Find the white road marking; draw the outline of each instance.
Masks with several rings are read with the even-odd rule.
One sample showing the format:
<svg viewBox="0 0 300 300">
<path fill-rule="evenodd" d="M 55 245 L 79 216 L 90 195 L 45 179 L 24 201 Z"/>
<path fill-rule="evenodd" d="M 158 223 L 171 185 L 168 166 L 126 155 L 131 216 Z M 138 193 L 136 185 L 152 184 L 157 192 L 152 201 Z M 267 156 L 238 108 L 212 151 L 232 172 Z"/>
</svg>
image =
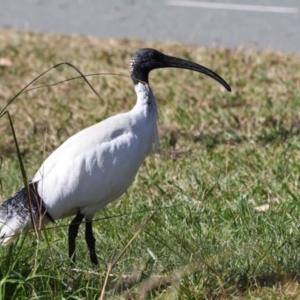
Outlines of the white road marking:
<svg viewBox="0 0 300 300">
<path fill-rule="evenodd" d="M 204 2 L 188 1 L 173 0 L 169 0 L 168 2 L 167 0 L 167 5 L 171 6 L 194 7 L 213 9 L 235 10 L 242 11 L 260 12 L 283 13 L 299 13 L 299 8 L 295 7 L 291 7 L 269 6 L 253 5 L 241 4 L 219 3 Z"/>
</svg>

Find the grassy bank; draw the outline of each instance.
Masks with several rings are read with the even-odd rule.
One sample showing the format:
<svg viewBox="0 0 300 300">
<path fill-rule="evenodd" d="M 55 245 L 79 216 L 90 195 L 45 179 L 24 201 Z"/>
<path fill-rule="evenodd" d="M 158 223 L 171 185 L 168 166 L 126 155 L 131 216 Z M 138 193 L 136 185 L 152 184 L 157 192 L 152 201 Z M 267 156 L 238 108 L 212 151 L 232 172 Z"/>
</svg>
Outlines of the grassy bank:
<svg viewBox="0 0 300 300">
<path fill-rule="evenodd" d="M 60 62 L 71 62 L 84 73 L 113 72 L 124 76 L 101 75 L 88 78 L 103 100 L 98 98 L 81 78 L 51 87 L 37 89 L 21 95 L 8 108 L 13 120 L 28 177 L 33 176 L 44 158 L 72 134 L 111 115 L 128 110 L 134 105 L 136 96 L 128 72 L 129 61 L 134 52 L 141 47 L 153 47 L 166 53 L 195 61 L 215 71 L 230 83 L 233 92 L 229 93 L 211 79 L 189 71 L 168 69 L 152 71 L 150 81 L 160 108 L 160 125 L 161 150 L 145 161 L 134 183 L 126 194 L 96 215 L 95 230 L 100 267 L 96 270 L 91 268 L 81 230 L 78 240 L 77 268 L 69 268 L 67 241 L 68 219 L 46 228 L 39 241 L 33 232 L 23 235 L 11 246 L 0 248 L 0 299 L 98 299 L 103 288 L 108 299 L 298 299 L 300 288 L 298 284 L 300 265 L 300 210 L 298 197 L 300 180 L 300 112 L 298 108 L 300 99 L 300 57 L 271 51 L 208 49 L 172 43 L 144 43 L 137 41 L 102 40 L 90 37 L 22 33 L 3 29 L 0 33 L 0 109 L 4 106 L 20 89 L 45 70 Z M 6 198 L 23 183 L 8 119 L 4 116 L 0 121 L 0 142 L 2 199 Z M 50 84 L 78 75 L 71 67 L 63 66 L 48 73 L 32 86 Z M 104 285 L 109 263 L 118 261 Z M 126 248 L 126 252 L 118 259 L 119 254 Z M 137 234 L 136 239 L 130 243 L 131 238 Z M 139 231 L 148 219 L 147 226 Z"/>
</svg>

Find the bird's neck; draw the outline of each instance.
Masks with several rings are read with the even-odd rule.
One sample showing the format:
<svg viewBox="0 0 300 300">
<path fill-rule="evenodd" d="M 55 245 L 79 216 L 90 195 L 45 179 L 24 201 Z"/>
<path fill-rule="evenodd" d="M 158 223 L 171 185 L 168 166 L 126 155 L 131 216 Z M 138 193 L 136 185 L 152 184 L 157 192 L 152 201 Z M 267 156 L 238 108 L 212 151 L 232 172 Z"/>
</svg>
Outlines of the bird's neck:
<svg viewBox="0 0 300 300">
<path fill-rule="evenodd" d="M 132 111 L 132 113 L 137 123 L 136 124 L 140 130 L 144 131 L 144 137 L 149 140 L 149 148 L 147 154 L 152 152 L 159 147 L 159 140 L 157 124 L 158 115 L 156 101 L 153 93 L 149 85 L 141 83 L 137 83 L 135 86 L 135 90 L 137 95 L 137 102 L 135 106 Z"/>
<path fill-rule="evenodd" d="M 136 106 L 143 107 L 147 107 L 150 109 L 155 107 L 156 110 L 156 101 L 153 93 L 152 90 L 148 84 L 140 83 L 140 82 L 135 85 L 135 89 L 137 96 L 137 101 Z"/>
</svg>

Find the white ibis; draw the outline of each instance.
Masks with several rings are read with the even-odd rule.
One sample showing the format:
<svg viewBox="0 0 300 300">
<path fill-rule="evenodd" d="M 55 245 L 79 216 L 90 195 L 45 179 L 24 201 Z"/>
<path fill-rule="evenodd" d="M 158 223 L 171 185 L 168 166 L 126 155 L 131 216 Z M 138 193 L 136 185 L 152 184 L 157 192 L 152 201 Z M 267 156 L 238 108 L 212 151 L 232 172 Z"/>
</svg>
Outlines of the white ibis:
<svg viewBox="0 0 300 300">
<path fill-rule="evenodd" d="M 32 213 L 36 223 L 42 215 L 44 223 L 71 216 L 76 215 L 69 227 L 69 256 L 75 263 L 75 241 L 80 224 L 85 217 L 85 237 L 92 265 L 99 265 L 95 251 L 95 240 L 92 230 L 92 222 L 94 214 L 119 197 L 126 191 L 133 181 L 145 157 L 159 145 L 157 122 L 157 108 L 156 101 L 148 81 L 149 72 L 154 69 L 169 67 L 187 69 L 206 74 L 221 83 L 227 90 L 231 91 L 230 86 L 218 75 L 212 71 L 196 63 L 175 57 L 165 55 L 157 50 L 147 48 L 138 50 L 133 57 L 130 64 L 130 74 L 134 84 L 137 97 L 136 105 L 128 112 L 115 115 L 81 131 L 69 138 L 46 159 L 29 184 Z M 0 205 L 0 243 L 7 244 L 27 225 L 31 222 L 30 208 L 25 187 L 22 188 Z"/>
</svg>

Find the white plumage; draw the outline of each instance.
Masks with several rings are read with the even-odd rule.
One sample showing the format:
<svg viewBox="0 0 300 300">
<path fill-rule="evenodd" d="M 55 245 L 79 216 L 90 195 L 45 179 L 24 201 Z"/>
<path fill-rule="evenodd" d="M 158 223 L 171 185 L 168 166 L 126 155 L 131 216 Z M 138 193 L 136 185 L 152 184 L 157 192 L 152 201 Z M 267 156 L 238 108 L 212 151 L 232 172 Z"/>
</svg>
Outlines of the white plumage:
<svg viewBox="0 0 300 300">
<path fill-rule="evenodd" d="M 95 212 L 101 209 L 109 203 L 120 196 L 128 189 L 145 157 L 158 145 L 157 112 L 153 94 L 149 86 L 138 82 L 135 88 L 137 95 L 137 103 L 131 111 L 111 117 L 99 123 L 85 129 L 71 137 L 51 154 L 34 177 L 33 181 L 40 182 L 38 186 L 38 192 L 43 200 L 46 209 L 55 220 L 76 214 L 79 209 L 88 219 L 92 219 Z M 151 105 L 147 104 L 148 99 L 151 99 Z"/>
<path fill-rule="evenodd" d="M 141 49 L 135 53 L 130 65 L 130 71 L 137 96 L 137 103 L 131 111 L 116 115 L 83 130 L 69 138 L 47 158 L 29 184 L 34 217 L 36 222 L 42 214 L 44 223 L 69 216 L 76 215 L 69 227 L 69 255 L 75 262 L 75 241 L 81 221 L 85 218 L 86 222 L 85 237 L 90 255 L 91 261 L 94 265 L 98 264 L 95 248 L 95 241 L 92 230 L 92 219 L 95 213 L 120 196 L 129 188 L 146 156 L 159 146 L 157 123 L 157 110 L 156 101 L 148 82 L 148 75 L 151 70 L 158 68 L 171 67 L 184 68 L 203 73 L 217 80 L 230 91 L 229 85 L 219 76 L 201 65 L 178 58 L 165 55 L 153 49 Z M 7 245 L 31 220 L 28 200 L 25 188 L 23 187 L 0 205 L 0 242 Z"/>
</svg>

